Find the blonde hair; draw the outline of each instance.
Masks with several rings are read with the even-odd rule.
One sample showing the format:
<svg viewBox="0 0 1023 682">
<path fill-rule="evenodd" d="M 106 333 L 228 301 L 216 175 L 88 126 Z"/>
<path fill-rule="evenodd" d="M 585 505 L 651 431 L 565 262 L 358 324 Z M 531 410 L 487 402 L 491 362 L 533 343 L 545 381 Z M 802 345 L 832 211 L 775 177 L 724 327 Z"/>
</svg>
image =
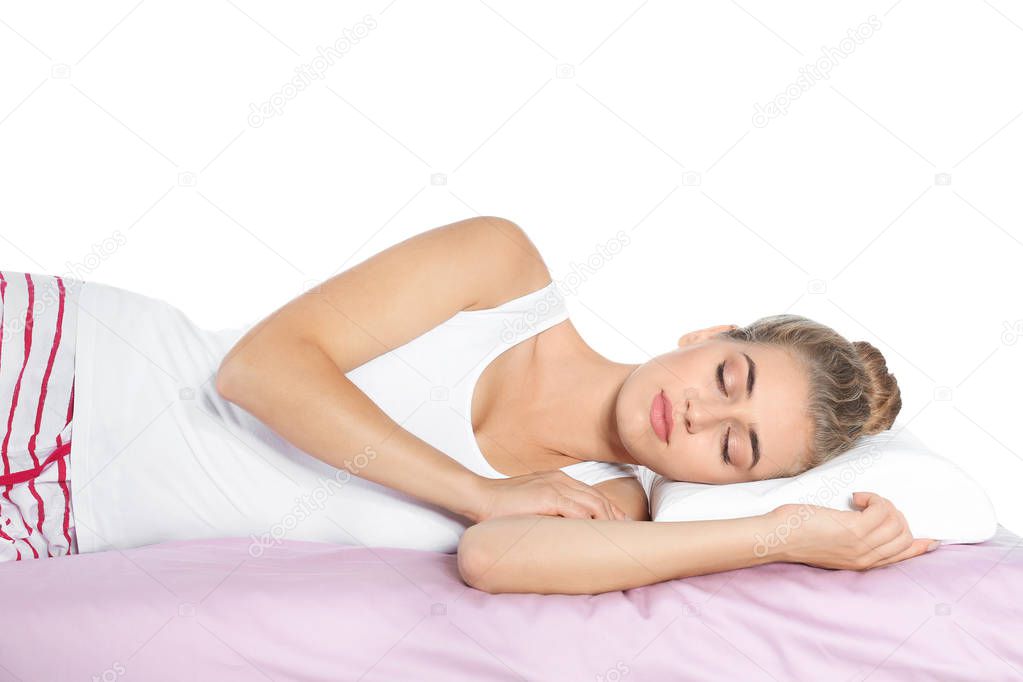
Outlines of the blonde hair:
<svg viewBox="0 0 1023 682">
<path fill-rule="evenodd" d="M 750 344 L 769 344 L 785 350 L 804 370 L 808 379 L 809 395 L 806 412 L 811 424 L 809 454 L 802 463 L 802 468 L 789 474 L 794 475 L 828 461 L 849 450 L 860 436 L 878 433 L 890 428 L 901 409 L 901 395 L 896 379 L 887 369 L 885 358 L 877 348 L 865 341 L 850 342 L 830 327 L 805 317 L 792 314 L 781 314 L 761 318 L 748 325 L 721 333 L 719 337 Z"/>
</svg>

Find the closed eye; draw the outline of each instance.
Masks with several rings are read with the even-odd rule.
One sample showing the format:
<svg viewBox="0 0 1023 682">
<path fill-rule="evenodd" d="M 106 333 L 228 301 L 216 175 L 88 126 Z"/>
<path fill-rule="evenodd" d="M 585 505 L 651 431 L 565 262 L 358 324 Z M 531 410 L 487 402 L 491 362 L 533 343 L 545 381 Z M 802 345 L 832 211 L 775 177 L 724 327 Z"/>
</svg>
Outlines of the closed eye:
<svg viewBox="0 0 1023 682">
<path fill-rule="evenodd" d="M 724 380 L 723 373 L 725 364 L 724 360 L 718 365 L 716 375 L 717 383 L 722 393 L 728 398 Z M 730 427 L 725 435 L 722 445 L 721 456 L 726 465 L 730 465 L 731 463 L 730 457 L 728 451 L 728 443 L 730 435 Z"/>
</svg>

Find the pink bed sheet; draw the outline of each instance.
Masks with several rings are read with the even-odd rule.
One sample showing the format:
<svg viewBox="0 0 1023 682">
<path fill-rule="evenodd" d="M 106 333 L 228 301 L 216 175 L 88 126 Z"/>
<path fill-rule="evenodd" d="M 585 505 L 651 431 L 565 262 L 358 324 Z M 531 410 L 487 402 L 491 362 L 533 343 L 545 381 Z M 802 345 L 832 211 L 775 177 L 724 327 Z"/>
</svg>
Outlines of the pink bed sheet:
<svg viewBox="0 0 1023 682">
<path fill-rule="evenodd" d="M 868 572 L 830 571 L 794 564 L 773 564 L 598 595 L 491 595 L 469 588 L 459 579 L 454 555 L 399 549 L 354 548 L 289 540 L 252 558 L 248 538 L 169 542 L 138 549 L 0 564 L 0 681 L 29 680 L 304 680 L 580 680 L 613 682 L 635 680 L 1019 680 L 1023 675 L 1023 541 L 1001 526 L 995 539 L 976 545 L 949 545 L 922 557 Z"/>
</svg>

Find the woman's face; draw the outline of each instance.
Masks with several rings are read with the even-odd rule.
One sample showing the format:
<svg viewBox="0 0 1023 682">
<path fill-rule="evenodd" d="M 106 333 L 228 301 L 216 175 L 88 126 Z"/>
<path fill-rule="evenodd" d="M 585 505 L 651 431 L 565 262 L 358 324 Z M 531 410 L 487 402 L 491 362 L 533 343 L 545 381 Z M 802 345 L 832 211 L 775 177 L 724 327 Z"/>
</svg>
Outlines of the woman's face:
<svg viewBox="0 0 1023 682">
<path fill-rule="evenodd" d="M 616 399 L 616 418 L 621 442 L 637 462 L 673 480 L 708 483 L 734 483 L 798 474 L 809 450 L 811 423 L 804 413 L 809 396 L 806 374 L 789 354 L 777 347 L 727 340 L 716 336 L 731 326 L 719 326 L 687 334 L 680 339 L 678 349 L 656 357 L 638 367 L 624 383 Z M 667 442 L 658 435 L 651 409 L 662 391 L 670 403 Z M 752 362 L 752 392 L 746 394 L 751 375 Z M 727 441 L 727 458 L 722 452 Z M 755 459 L 754 442 L 759 453 Z"/>
</svg>

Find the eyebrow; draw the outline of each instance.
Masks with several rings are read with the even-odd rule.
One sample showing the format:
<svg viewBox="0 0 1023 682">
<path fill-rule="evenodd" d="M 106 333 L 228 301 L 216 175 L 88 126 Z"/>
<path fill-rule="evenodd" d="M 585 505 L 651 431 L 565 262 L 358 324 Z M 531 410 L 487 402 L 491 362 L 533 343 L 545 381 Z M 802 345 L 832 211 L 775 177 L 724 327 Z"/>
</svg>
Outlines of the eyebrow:
<svg viewBox="0 0 1023 682">
<path fill-rule="evenodd" d="M 753 456 L 752 463 L 747 469 L 753 469 L 760 460 L 761 456 L 758 432 L 750 425 L 748 426 Z M 747 399 L 751 398 L 755 384 L 755 363 L 749 355 L 744 352 L 742 354 L 746 360 L 748 365 L 748 375 L 746 385 L 746 393 Z"/>
</svg>

